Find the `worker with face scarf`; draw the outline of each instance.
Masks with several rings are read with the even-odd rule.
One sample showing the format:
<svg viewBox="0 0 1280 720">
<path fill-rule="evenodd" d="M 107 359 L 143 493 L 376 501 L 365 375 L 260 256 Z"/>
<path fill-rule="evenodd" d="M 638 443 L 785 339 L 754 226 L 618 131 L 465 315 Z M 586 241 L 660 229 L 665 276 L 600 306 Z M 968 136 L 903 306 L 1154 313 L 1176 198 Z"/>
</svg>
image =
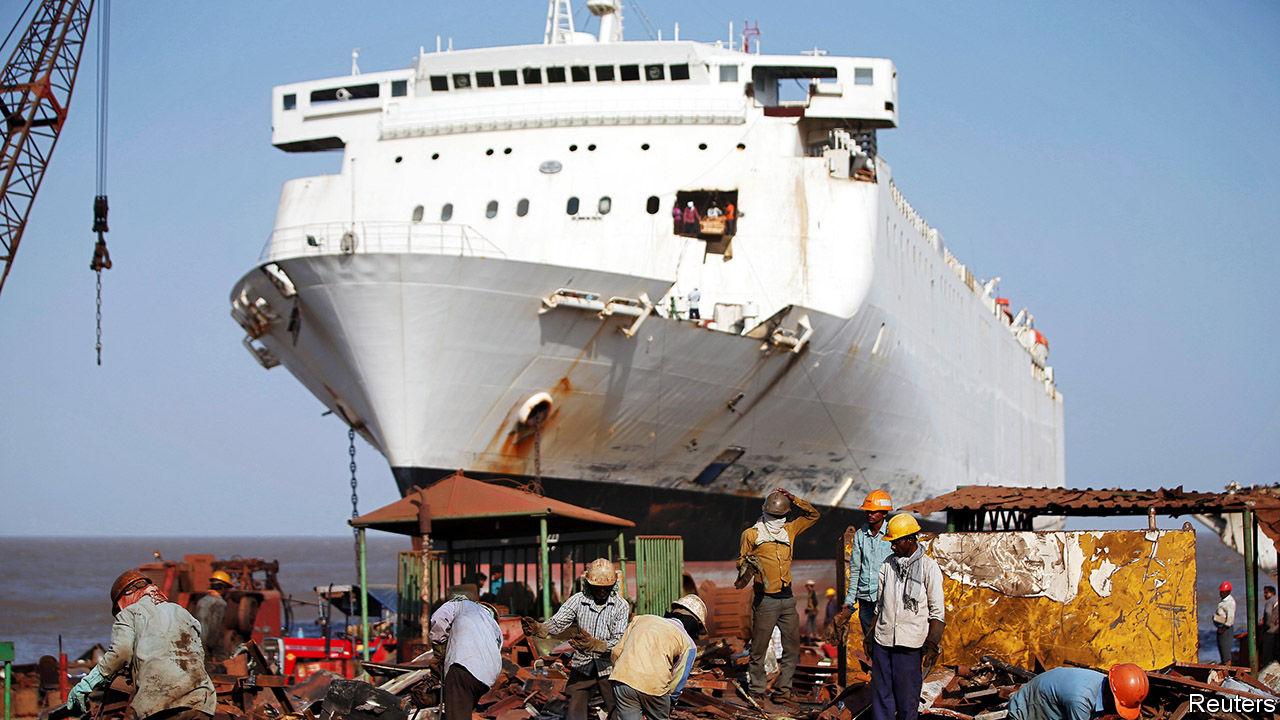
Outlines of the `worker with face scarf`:
<svg viewBox="0 0 1280 720">
<path fill-rule="evenodd" d="M 811 504 L 780 488 L 772 492 L 766 500 L 760 519 L 742 533 L 738 562 L 739 578 L 737 586 L 742 588 L 750 581 L 754 587 L 751 653 L 748 669 L 749 693 L 756 699 L 762 698 L 765 690 L 764 658 L 775 626 L 780 629 L 783 652 L 773 698 L 774 702 L 788 702 L 791 698 L 792 680 L 798 660 L 799 646 L 799 617 L 792 588 L 791 563 L 795 538 L 819 519 L 820 515 Z M 799 514 L 793 519 L 787 519 L 794 508 Z"/>
</svg>

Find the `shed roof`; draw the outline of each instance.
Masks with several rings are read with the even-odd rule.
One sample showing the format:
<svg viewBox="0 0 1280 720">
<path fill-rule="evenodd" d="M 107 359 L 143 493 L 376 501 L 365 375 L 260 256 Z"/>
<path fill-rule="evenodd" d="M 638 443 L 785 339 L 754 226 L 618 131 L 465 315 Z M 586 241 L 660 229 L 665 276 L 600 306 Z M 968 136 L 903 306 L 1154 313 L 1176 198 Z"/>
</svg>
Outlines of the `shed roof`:
<svg viewBox="0 0 1280 720">
<path fill-rule="evenodd" d="M 632 521 L 538 495 L 526 490 L 467 478 L 460 471 L 425 488 L 416 488 L 401 499 L 348 521 L 349 525 L 408 535 L 419 535 L 419 508 L 425 504 L 431 524 L 431 537 L 438 539 L 478 539 L 538 535 L 540 518 L 547 518 L 548 532 L 556 533 L 634 527 Z"/>
<path fill-rule="evenodd" d="M 1033 488 L 998 486 L 967 486 L 943 495 L 905 506 L 903 511 L 925 514 L 949 510 L 956 511 L 1020 510 L 1039 515 L 1087 515 L 1144 514 L 1153 508 L 1157 513 L 1168 515 L 1241 512 L 1246 509 L 1263 510 L 1280 510 L 1280 497 L 1259 491 L 1242 490 L 1235 492 L 1213 493 L 1186 491 L 1180 487 L 1149 490 L 1125 489 L 1101 489 Z"/>
</svg>

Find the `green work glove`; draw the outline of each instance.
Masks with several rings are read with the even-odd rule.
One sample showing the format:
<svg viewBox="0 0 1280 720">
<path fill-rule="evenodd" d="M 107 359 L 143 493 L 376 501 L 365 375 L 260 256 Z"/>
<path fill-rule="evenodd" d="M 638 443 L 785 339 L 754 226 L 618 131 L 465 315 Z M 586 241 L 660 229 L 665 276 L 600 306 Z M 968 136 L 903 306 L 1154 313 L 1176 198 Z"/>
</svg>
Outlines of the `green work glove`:
<svg viewBox="0 0 1280 720">
<path fill-rule="evenodd" d="M 85 715 L 88 711 L 88 696 L 96 687 L 104 682 L 105 678 L 96 666 L 81 679 L 68 693 L 67 709 Z"/>
</svg>

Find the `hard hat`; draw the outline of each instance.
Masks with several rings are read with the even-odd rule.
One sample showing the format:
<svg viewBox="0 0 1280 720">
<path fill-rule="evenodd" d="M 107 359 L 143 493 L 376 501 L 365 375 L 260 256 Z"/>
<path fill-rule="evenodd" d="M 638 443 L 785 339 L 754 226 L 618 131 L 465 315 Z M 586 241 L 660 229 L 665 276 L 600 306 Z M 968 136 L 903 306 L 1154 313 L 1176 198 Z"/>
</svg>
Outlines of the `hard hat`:
<svg viewBox="0 0 1280 720">
<path fill-rule="evenodd" d="M 890 496 L 885 490 L 874 490 L 868 494 L 859 509 L 867 511 L 883 511 L 887 512 L 892 511 L 893 507 Z"/>
<path fill-rule="evenodd" d="M 826 591 L 825 596 L 830 597 L 835 596 L 836 592 L 834 588 L 828 588 Z"/>
<path fill-rule="evenodd" d="M 1219 592 L 1232 592 L 1232 586 L 1229 581 L 1224 581 L 1219 587 Z"/>
<path fill-rule="evenodd" d="M 230 575 L 221 569 L 212 573 L 210 577 L 210 583 L 222 583 L 229 587 L 233 584 Z"/>
<path fill-rule="evenodd" d="M 705 629 L 706 625 L 706 606 L 702 599 L 696 594 L 689 594 L 681 597 L 672 603 L 672 609 L 679 608 L 686 610 L 694 616 Z"/>
<path fill-rule="evenodd" d="M 1149 692 L 1149 683 L 1147 675 L 1138 665 L 1131 663 L 1115 664 L 1108 673 L 1109 685 L 1115 702 L 1117 713 L 1126 720 L 1137 720 L 1141 711 L 1141 703 Z"/>
<path fill-rule="evenodd" d="M 151 580 L 140 572 L 136 570 L 127 570 L 115 579 L 112 585 L 110 592 L 110 600 L 114 608 L 119 599 L 124 595 L 146 586 L 152 584 Z"/>
<path fill-rule="evenodd" d="M 812 586 L 816 585 L 816 582 L 811 579 L 806 581 L 805 585 L 808 586 Z"/>
<path fill-rule="evenodd" d="M 886 532 L 883 539 L 886 541 L 892 541 L 920 532 L 921 528 L 918 522 L 912 515 L 905 513 L 901 513 L 892 517 L 888 522 Z"/>
<path fill-rule="evenodd" d="M 587 584 L 595 586 L 613 586 L 617 580 L 617 575 L 613 563 L 607 559 L 603 558 L 598 558 L 590 563 L 587 567 L 584 574 L 584 578 Z"/>
<path fill-rule="evenodd" d="M 784 493 L 780 491 L 773 491 L 767 498 L 763 508 L 764 512 L 773 515 L 786 515 L 792 509 L 792 504 L 788 496 Z"/>
</svg>

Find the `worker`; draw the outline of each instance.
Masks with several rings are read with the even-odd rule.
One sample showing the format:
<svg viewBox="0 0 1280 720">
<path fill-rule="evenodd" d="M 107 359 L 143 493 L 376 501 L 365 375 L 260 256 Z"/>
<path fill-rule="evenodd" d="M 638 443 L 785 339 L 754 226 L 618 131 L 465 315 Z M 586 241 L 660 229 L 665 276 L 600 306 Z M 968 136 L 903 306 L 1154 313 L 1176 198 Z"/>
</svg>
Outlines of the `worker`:
<svg viewBox="0 0 1280 720">
<path fill-rule="evenodd" d="M 700 215 L 693 202 L 689 201 L 683 212 L 684 234 L 695 236 L 699 235 L 699 225 Z"/>
<path fill-rule="evenodd" d="M 501 653 L 503 637 L 497 621 L 497 611 L 491 604 L 472 601 L 459 593 L 432 614 L 428 639 L 434 645 L 445 644 L 444 658 L 441 667 L 443 678 L 441 689 L 444 705 L 444 720 L 471 720 L 476 703 L 492 686 L 499 676 L 502 665 Z"/>
<path fill-rule="evenodd" d="M 228 655 L 223 638 L 224 621 L 228 600 L 223 596 L 232 584 L 229 574 L 221 570 L 213 572 L 209 579 L 209 591 L 197 601 L 194 614 L 201 627 L 201 639 L 204 646 L 206 657 L 212 660 L 224 660 Z"/>
<path fill-rule="evenodd" d="M 1263 590 L 1264 603 L 1258 623 L 1257 633 L 1259 640 L 1259 667 L 1263 668 L 1276 659 L 1276 650 L 1277 634 L 1280 630 L 1280 598 L 1277 598 L 1276 587 L 1268 585 Z"/>
<path fill-rule="evenodd" d="M 1232 641 L 1234 636 L 1234 628 L 1236 604 L 1234 599 L 1231 595 L 1232 587 L 1230 581 L 1223 581 L 1219 587 L 1220 601 L 1216 608 L 1213 620 L 1217 635 L 1217 643 L 1221 664 L 1227 665 L 1231 664 Z"/>
<path fill-rule="evenodd" d="M 827 588 L 825 592 L 826 604 L 824 622 L 824 626 L 831 625 L 837 616 L 841 605 L 836 596 L 837 594 L 835 588 Z"/>
<path fill-rule="evenodd" d="M 893 554 L 879 567 L 879 593 L 876 605 L 876 621 L 870 637 L 868 655 L 872 660 L 872 720 L 915 720 L 924 677 L 936 661 L 945 625 L 945 611 L 941 571 L 936 561 L 925 553 L 919 542 L 920 524 L 911 514 L 901 513 L 889 519 L 884 537 L 890 544 Z"/>
<path fill-rule="evenodd" d="M 624 636 L 630 617 L 630 607 L 626 600 L 614 592 L 617 576 L 613 562 L 604 558 L 598 558 L 589 564 L 584 575 L 584 590 L 569 597 L 545 624 L 527 616 L 520 620 L 526 636 L 541 637 L 562 633 L 570 626 L 576 624 L 580 634 L 569 641 L 574 648 L 569 660 L 570 668 L 566 686 L 567 707 L 565 713 L 566 720 L 585 720 L 588 716 L 588 705 L 593 694 L 600 692 L 607 713 L 613 714 L 615 704 L 613 689 L 609 682 L 612 666 L 610 652 Z"/>
<path fill-rule="evenodd" d="M 810 637 L 816 636 L 817 632 L 818 600 L 815 589 L 816 583 L 811 579 L 806 581 L 806 610 L 805 608 L 806 621 L 804 634 Z"/>
<path fill-rule="evenodd" d="M 726 226 L 725 235 L 730 236 L 734 235 L 736 231 L 736 223 L 737 215 L 735 205 L 731 200 L 727 205 L 725 209 Z"/>
<path fill-rule="evenodd" d="M 700 319 L 700 306 L 701 294 L 698 288 L 696 287 L 688 294 L 688 298 L 689 319 L 694 320 Z"/>
<path fill-rule="evenodd" d="M 775 626 L 780 630 L 783 653 L 779 663 L 780 671 L 775 684 L 774 702 L 787 702 L 791 699 L 792 681 L 798 659 L 799 647 L 799 622 L 792 588 L 791 565 L 795 538 L 818 521 L 820 514 L 811 504 L 779 487 L 767 496 L 760 519 L 741 533 L 740 552 L 737 564 L 740 582 L 749 574 L 753 576 L 752 631 L 750 661 L 748 666 L 749 694 L 757 701 L 763 697 L 765 689 L 764 661 Z M 786 519 L 793 509 L 799 510 L 799 516 L 791 520 Z"/>
<path fill-rule="evenodd" d="M 1106 675 L 1093 669 L 1070 667 L 1060 667 L 1041 673 L 1026 683 L 1009 699 L 1007 720 L 1089 720 L 1116 713 L 1126 720 L 1136 720 L 1141 712 L 1141 703 L 1148 694 L 1149 686 L 1147 675 L 1139 666 L 1131 663 L 1115 664 Z"/>
<path fill-rule="evenodd" d="M 723 216 L 723 211 L 719 208 L 717 203 L 714 200 L 708 209 L 706 215 L 707 218 L 718 218 Z"/>
<path fill-rule="evenodd" d="M 679 235 L 683 229 L 683 213 L 678 203 L 673 206 L 672 216 L 673 218 L 673 233 Z"/>
<path fill-rule="evenodd" d="M 851 543 L 848 561 L 849 575 L 843 610 L 836 620 L 837 627 L 844 628 L 856 609 L 863 637 L 868 637 L 875 622 L 875 606 L 878 595 L 879 569 L 892 552 L 889 543 L 885 538 L 885 519 L 893 507 L 890 495 L 884 490 L 877 489 L 868 494 L 859 509 L 866 511 L 866 523 L 855 532 Z"/>
<path fill-rule="evenodd" d="M 687 682 L 697 653 L 695 640 L 705 631 L 706 611 L 705 604 L 696 594 L 688 594 L 674 601 L 664 616 L 640 615 L 630 622 L 622 638 L 611 651 L 614 669 L 611 677 L 615 696 L 615 710 L 611 720 L 669 720 L 671 709 Z"/>
<path fill-rule="evenodd" d="M 67 708 L 80 714 L 88 713 L 88 695 L 129 664 L 135 689 L 131 704 L 136 717 L 145 720 L 208 720 L 214 713 L 216 701 L 214 686 L 206 672 L 199 625 L 193 616 L 180 606 L 170 602 L 149 578 L 134 569 L 119 575 L 110 588 L 111 611 L 115 618 L 111 634 L 110 647 L 95 666 L 68 694 Z"/>
</svg>

